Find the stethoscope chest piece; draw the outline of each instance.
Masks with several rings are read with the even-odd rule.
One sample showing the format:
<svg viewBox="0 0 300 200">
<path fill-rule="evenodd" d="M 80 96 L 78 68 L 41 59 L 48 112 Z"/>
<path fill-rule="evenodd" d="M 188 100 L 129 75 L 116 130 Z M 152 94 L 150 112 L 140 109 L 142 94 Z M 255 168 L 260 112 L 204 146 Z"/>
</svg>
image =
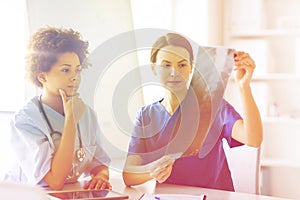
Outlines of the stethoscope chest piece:
<svg viewBox="0 0 300 200">
<path fill-rule="evenodd" d="M 82 162 L 84 160 L 85 156 L 86 156 L 84 150 L 83 152 L 83 148 L 79 148 L 76 152 L 77 160 L 78 158 L 79 162 Z"/>
</svg>

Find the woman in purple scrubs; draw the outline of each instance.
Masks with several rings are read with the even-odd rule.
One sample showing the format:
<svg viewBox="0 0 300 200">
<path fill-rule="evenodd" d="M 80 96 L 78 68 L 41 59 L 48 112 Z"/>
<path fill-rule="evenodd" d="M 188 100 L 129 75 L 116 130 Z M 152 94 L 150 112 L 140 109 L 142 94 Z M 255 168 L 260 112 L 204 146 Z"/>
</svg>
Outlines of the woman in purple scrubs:
<svg viewBox="0 0 300 200">
<path fill-rule="evenodd" d="M 194 59 L 192 47 L 188 40 L 179 34 L 170 33 L 161 37 L 154 43 L 151 53 L 152 71 L 158 78 L 161 85 L 166 88 L 163 98 L 159 101 L 143 107 L 139 111 L 136 118 L 123 173 L 123 178 L 126 185 L 131 186 L 141 184 L 149 180 L 154 179 L 158 182 L 202 187 L 234 191 L 233 181 L 223 147 L 223 137 L 231 148 L 245 144 L 253 147 L 259 147 L 262 141 L 262 124 L 260 115 L 252 94 L 250 84 L 255 65 L 249 54 L 238 51 L 234 53 L 234 73 L 243 108 L 243 119 L 237 112 L 221 95 L 216 105 L 215 99 L 218 93 L 212 95 L 201 77 L 201 73 L 193 68 Z M 129 170 L 131 166 L 140 166 L 148 170 L 140 171 Z M 180 156 L 175 159 L 167 154 L 181 152 Z"/>
</svg>

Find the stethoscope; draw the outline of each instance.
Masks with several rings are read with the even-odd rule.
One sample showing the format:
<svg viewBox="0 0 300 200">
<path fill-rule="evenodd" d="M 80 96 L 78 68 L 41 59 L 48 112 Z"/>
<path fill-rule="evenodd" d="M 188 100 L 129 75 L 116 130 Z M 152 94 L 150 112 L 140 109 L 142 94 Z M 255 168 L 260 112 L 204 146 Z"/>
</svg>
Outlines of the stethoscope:
<svg viewBox="0 0 300 200">
<path fill-rule="evenodd" d="M 38 105 L 39 109 L 43 116 L 47 124 L 47 127 L 53 140 L 55 148 L 57 149 L 58 145 L 59 145 L 60 139 L 62 135 L 62 133 L 58 131 L 55 131 L 52 126 L 47 116 L 42 103 L 41 99 L 41 95 L 39 96 Z M 76 152 L 77 159 L 81 162 L 82 162 L 85 157 L 85 153 L 83 149 L 83 146 L 81 136 L 80 128 L 78 122 L 77 125 L 78 134 L 79 142 L 79 148 Z"/>
</svg>

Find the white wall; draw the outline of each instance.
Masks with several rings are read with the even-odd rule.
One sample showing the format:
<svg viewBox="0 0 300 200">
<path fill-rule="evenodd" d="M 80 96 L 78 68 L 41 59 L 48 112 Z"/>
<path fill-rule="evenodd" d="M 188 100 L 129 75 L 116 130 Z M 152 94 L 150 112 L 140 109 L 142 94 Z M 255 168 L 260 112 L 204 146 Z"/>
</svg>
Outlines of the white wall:
<svg viewBox="0 0 300 200">
<path fill-rule="evenodd" d="M 12 159 L 12 152 L 9 145 L 9 139 L 10 141 L 9 132 L 9 124 L 13 114 L 12 112 L 0 112 L 0 131 L 1 135 L 0 146 L 0 151 L 6 153 L 3 153 L 2 157 L 2 161 L 0 167 L 0 179 L 1 181 L 6 170 L 10 168 L 13 160 Z"/>
<path fill-rule="evenodd" d="M 175 31 L 185 35 L 199 44 L 212 45 L 220 44 L 222 38 L 220 33 L 222 21 L 222 9 L 220 6 L 221 0 L 191 0 L 188 2 L 177 0 L 93 0 L 26 0 L 28 15 L 29 34 L 31 34 L 41 27 L 48 26 L 71 28 L 80 32 L 86 40 L 90 41 L 90 47 L 91 57 L 96 58 L 100 60 L 116 49 L 108 49 L 108 51 L 97 51 L 99 48 L 113 37 L 121 35 L 126 32 L 135 29 L 150 28 L 167 29 L 171 31 Z M 126 114 L 119 119 L 118 113 L 114 113 L 112 103 L 114 93 L 119 82 L 133 69 L 136 75 L 130 80 L 137 85 L 141 83 L 140 74 L 136 68 L 138 66 L 149 62 L 149 51 L 139 51 L 139 64 L 137 61 L 137 56 L 136 52 L 126 53 L 112 59 L 108 66 L 102 66 L 99 70 L 94 67 L 83 73 L 83 77 L 82 86 L 80 90 L 82 98 L 91 106 L 95 109 L 98 114 L 100 126 L 103 131 L 108 142 L 104 144 L 110 152 L 111 156 L 119 156 L 120 152 L 113 151 L 116 148 L 121 151 L 121 157 L 125 155 L 130 137 L 128 131 L 122 129 L 118 120 L 129 120 L 133 121 L 137 110 L 143 105 L 152 101 L 150 98 L 157 90 L 136 88 L 126 99 L 120 99 L 120 104 L 128 107 L 125 110 Z M 31 91 L 27 92 L 30 96 L 39 92 L 29 87 Z M 135 43 L 134 37 L 129 40 L 130 45 Z M 214 13 L 213 17 L 208 17 L 209 13 Z M 125 44 L 120 43 L 120 47 Z"/>
<path fill-rule="evenodd" d="M 125 153 L 130 137 L 119 129 L 118 123 L 115 119 L 112 109 L 112 99 L 117 86 L 119 82 L 123 77 L 137 66 L 137 57 L 136 53 L 126 53 L 123 55 L 116 55 L 112 57 L 109 63 L 105 62 L 108 66 L 99 66 L 98 63 L 102 64 L 108 55 L 114 55 L 121 47 L 125 45 L 121 43 L 113 48 L 107 48 L 105 51 L 101 50 L 102 46 L 113 37 L 117 37 L 128 31 L 134 30 L 133 24 L 130 0 L 66 0 L 62 1 L 58 0 L 27 0 L 28 12 L 28 17 L 30 33 L 32 33 L 37 29 L 46 25 L 58 27 L 71 28 L 80 32 L 84 39 L 88 40 L 90 44 L 90 57 L 94 66 L 82 72 L 82 83 L 80 89 L 81 97 L 91 106 L 95 109 L 98 115 L 100 126 L 105 134 L 104 141 L 104 145 L 111 157 L 115 157 Z M 118 99 L 123 102 L 131 101 L 130 108 L 126 110 L 129 116 L 135 116 L 136 111 L 143 104 L 142 92 L 138 91 L 129 99 Z M 140 79 L 138 69 L 133 72 L 136 74 L 131 81 L 139 85 Z M 131 38 L 126 45 L 130 45 L 134 45 L 134 38 Z M 121 150 L 121 152 L 115 151 L 114 147 Z M 113 40 L 109 45 L 114 44 Z"/>
</svg>

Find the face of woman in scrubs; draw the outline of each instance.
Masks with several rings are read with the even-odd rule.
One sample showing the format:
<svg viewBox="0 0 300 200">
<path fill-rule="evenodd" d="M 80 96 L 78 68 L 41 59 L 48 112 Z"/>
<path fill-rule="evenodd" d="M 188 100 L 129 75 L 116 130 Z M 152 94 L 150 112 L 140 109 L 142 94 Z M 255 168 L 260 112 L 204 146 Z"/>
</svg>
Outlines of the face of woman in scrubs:
<svg viewBox="0 0 300 200">
<path fill-rule="evenodd" d="M 158 78 L 161 84 L 167 89 L 176 94 L 180 92 L 186 92 L 189 86 L 189 81 L 192 70 L 192 64 L 189 62 L 190 58 L 189 52 L 185 48 L 174 46 L 169 45 L 159 50 L 157 54 L 155 66 L 152 69 L 154 73 Z"/>
</svg>

